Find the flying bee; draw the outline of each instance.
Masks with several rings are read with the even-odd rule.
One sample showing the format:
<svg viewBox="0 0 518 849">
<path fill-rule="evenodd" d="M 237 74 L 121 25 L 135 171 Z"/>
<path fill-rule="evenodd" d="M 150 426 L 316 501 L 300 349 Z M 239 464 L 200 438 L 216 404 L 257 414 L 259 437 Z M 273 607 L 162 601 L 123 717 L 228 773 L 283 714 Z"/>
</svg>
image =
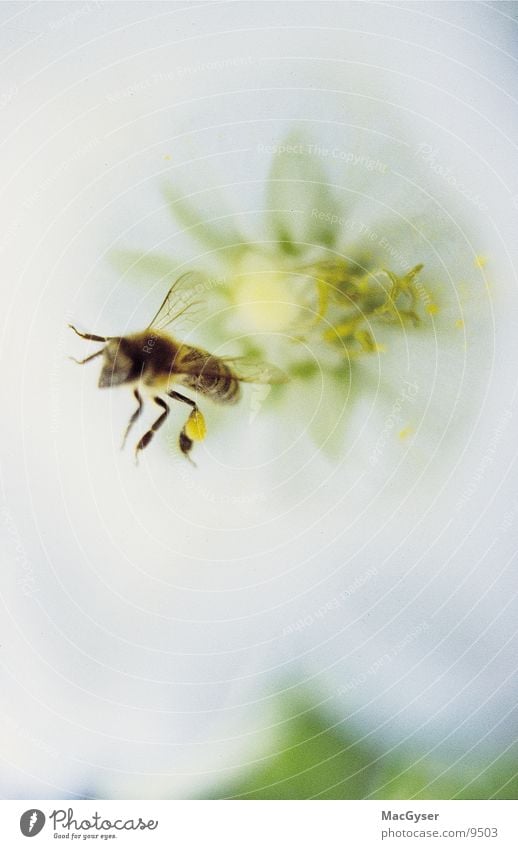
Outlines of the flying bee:
<svg viewBox="0 0 518 849">
<path fill-rule="evenodd" d="M 190 309 L 193 303 L 178 294 L 188 281 L 192 284 L 200 278 L 194 272 L 189 272 L 177 280 L 171 287 L 154 317 L 144 331 L 124 336 L 103 336 L 79 331 L 72 325 L 68 326 L 83 339 L 106 343 L 102 348 L 84 359 L 74 361 L 82 365 L 102 355 L 103 363 L 98 384 L 100 388 L 126 385 L 132 388 L 138 406 L 129 420 L 122 442 L 123 447 L 132 428 L 141 414 L 144 406 L 143 394 L 149 397 L 162 409 L 161 414 L 136 444 L 135 457 L 150 443 L 154 435 L 165 422 L 170 410 L 164 396 L 190 406 L 190 412 L 180 432 L 179 447 L 188 459 L 194 442 L 204 440 L 206 433 L 205 421 L 196 401 L 171 387 L 178 385 L 207 397 L 220 404 L 234 405 L 240 398 L 240 382 L 271 384 L 286 382 L 287 376 L 275 367 L 265 363 L 251 362 L 245 357 L 227 358 L 216 356 L 202 349 L 176 340 L 165 331 L 167 327 Z"/>
</svg>

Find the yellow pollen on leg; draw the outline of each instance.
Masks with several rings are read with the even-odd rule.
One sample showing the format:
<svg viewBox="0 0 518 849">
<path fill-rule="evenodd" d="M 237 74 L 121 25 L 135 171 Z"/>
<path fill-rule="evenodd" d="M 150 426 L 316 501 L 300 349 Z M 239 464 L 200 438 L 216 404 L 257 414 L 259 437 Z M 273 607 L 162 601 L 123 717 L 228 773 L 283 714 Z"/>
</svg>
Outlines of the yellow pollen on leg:
<svg viewBox="0 0 518 849">
<path fill-rule="evenodd" d="M 187 437 L 193 441 L 201 441 L 205 439 L 207 431 L 205 420 L 202 414 L 199 410 L 193 410 L 188 419 L 184 429 Z"/>
</svg>

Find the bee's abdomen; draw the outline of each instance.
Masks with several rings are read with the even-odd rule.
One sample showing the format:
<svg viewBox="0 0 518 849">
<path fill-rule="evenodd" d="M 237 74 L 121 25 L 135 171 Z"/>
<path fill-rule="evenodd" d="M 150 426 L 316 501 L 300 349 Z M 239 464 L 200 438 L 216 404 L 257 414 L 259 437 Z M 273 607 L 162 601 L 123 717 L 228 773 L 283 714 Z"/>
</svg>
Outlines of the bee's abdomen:
<svg viewBox="0 0 518 849">
<path fill-rule="evenodd" d="M 203 394 L 212 398 L 216 402 L 229 404 L 234 403 L 238 400 L 240 393 L 240 388 L 238 380 L 229 373 L 222 373 L 218 375 L 183 375 L 181 378 L 181 383 Z"/>
<path fill-rule="evenodd" d="M 211 398 L 218 403 L 230 404 L 234 403 L 239 399 L 240 391 L 240 386 L 239 382 L 225 362 L 216 357 L 208 356 L 201 358 L 198 352 L 192 351 L 190 358 L 190 373 L 184 373 L 179 378 L 181 383 Z M 195 361 L 198 367 L 195 374 L 192 366 Z"/>
<path fill-rule="evenodd" d="M 217 402 L 229 404 L 235 403 L 239 399 L 240 393 L 240 385 L 237 379 L 233 377 L 231 373 L 221 375 L 216 379 L 212 378 L 208 380 L 205 387 L 199 390 L 210 396 Z M 200 379 L 205 382 L 203 374 Z"/>
</svg>

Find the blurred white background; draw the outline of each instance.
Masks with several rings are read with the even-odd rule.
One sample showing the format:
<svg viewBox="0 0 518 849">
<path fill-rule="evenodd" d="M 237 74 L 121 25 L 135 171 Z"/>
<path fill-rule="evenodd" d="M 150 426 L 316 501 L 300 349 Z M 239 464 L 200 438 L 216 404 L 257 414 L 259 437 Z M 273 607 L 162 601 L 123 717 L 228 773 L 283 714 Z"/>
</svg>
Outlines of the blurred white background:
<svg viewBox="0 0 518 849">
<path fill-rule="evenodd" d="M 416 757 L 496 758 L 516 735 L 516 449 L 516 273 L 518 209 L 516 138 L 516 4 L 426 3 L 41 3 L 2 3 L 1 154 L 2 359 L 4 374 L 2 487 L 3 547 L 0 719 L 1 749 L 0 792 L 7 797 L 202 797 L 271 749 L 279 696 L 301 689 L 336 723 L 384 748 L 409 747 Z M 408 414 L 416 440 L 390 439 L 375 467 L 367 462 L 390 412 L 369 385 L 338 460 L 326 458 L 305 433 L 313 412 L 302 399 L 259 413 L 251 426 L 246 399 L 198 450 L 195 470 L 172 450 L 184 411 L 177 412 L 135 469 L 131 452 L 119 452 L 119 439 L 134 404 L 129 391 L 98 392 L 96 363 L 80 369 L 66 358 L 91 352 L 66 327 L 69 320 L 90 331 L 115 335 L 145 325 L 168 288 L 165 279 L 136 280 L 119 272 L 109 258 L 116 248 L 169 255 L 172 267 L 209 267 L 216 257 L 171 219 L 161 190 L 165 182 L 194 197 L 202 220 L 220 217 L 261 241 L 266 179 L 272 158 L 264 147 L 279 145 L 295 125 L 318 144 L 376 158 L 387 166 L 382 174 L 322 156 L 347 213 L 391 229 L 403 254 L 425 266 L 450 306 L 436 337 L 410 342 L 373 364 L 396 389 L 403 377 L 418 383 L 418 400 Z"/>
</svg>

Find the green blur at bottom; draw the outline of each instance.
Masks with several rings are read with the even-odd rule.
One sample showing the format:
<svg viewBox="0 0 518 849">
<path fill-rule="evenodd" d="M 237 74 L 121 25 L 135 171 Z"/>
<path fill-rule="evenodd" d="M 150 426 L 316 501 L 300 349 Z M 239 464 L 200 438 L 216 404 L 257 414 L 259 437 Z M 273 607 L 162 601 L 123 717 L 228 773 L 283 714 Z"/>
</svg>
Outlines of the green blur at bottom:
<svg viewBox="0 0 518 849">
<path fill-rule="evenodd" d="M 301 706 L 289 712 L 298 716 L 283 723 L 284 732 L 278 740 L 275 754 L 265 758 L 248 771 L 211 794 L 211 798 L 266 799 L 454 799 L 516 799 L 518 792 L 518 743 L 501 756 L 495 751 L 478 760 L 471 752 L 469 765 L 463 764 L 457 751 L 449 763 L 443 758 L 440 762 L 422 752 L 402 753 L 400 747 L 387 746 L 387 751 L 360 740 L 362 735 L 350 736 L 330 727 L 334 723 L 327 717 Z"/>
</svg>

